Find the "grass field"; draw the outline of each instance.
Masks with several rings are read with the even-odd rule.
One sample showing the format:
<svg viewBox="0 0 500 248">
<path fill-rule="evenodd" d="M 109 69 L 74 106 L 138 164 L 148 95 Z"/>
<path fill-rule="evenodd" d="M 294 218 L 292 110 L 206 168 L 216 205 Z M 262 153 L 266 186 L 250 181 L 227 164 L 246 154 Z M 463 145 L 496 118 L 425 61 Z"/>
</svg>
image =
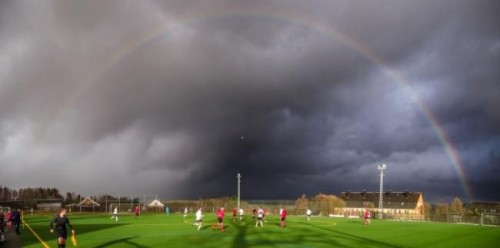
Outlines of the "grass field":
<svg viewBox="0 0 500 248">
<path fill-rule="evenodd" d="M 308 223 L 304 216 L 290 216 L 287 220 L 287 227 L 282 230 L 279 226 L 278 216 L 268 216 L 263 228 L 256 228 L 253 220 L 248 215 L 246 221 L 232 223 L 227 216 L 225 220 L 226 227 L 225 232 L 213 229 L 210 225 L 216 222 L 215 214 L 205 214 L 203 228 L 199 233 L 193 225 L 194 215 L 183 218 L 181 214 L 166 215 L 146 214 L 140 216 L 137 220 L 131 215 L 121 215 L 118 223 L 110 219 L 110 215 L 84 215 L 74 214 L 69 216 L 72 224 L 75 228 L 77 233 L 78 247 L 133 247 L 138 248 L 161 247 L 180 247 L 184 248 L 197 247 L 354 247 L 500 247 L 500 228 L 496 227 L 439 223 L 405 222 L 374 220 L 367 226 L 363 225 L 361 220 L 353 219 L 319 217 L 313 218 Z M 49 223 L 51 215 L 36 215 L 34 216 L 24 216 L 26 223 L 22 232 L 23 247 L 57 247 L 56 235 L 49 232 Z M 30 228 L 38 235 L 41 241 L 31 232 Z M 73 246 L 68 238 L 68 248 Z"/>
</svg>

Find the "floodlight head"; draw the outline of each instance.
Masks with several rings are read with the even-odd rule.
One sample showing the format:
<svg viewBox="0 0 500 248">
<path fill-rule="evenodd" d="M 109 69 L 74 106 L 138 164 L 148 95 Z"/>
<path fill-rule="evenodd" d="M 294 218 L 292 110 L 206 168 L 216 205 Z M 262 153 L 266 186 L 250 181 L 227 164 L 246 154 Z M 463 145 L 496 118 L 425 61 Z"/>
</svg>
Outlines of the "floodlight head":
<svg viewBox="0 0 500 248">
<path fill-rule="evenodd" d="M 379 164 L 378 167 L 378 169 L 382 170 L 386 169 L 386 164 Z"/>
</svg>

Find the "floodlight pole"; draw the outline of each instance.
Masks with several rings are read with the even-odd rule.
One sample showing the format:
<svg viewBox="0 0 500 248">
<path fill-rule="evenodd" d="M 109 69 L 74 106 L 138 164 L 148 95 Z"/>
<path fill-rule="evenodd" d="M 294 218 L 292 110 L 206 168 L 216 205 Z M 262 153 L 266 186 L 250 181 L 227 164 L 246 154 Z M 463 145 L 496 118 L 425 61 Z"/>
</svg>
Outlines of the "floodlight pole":
<svg viewBox="0 0 500 248">
<path fill-rule="evenodd" d="M 379 164 L 378 166 L 378 170 L 380 170 L 380 185 L 379 200 L 379 204 L 378 219 L 383 219 L 383 173 L 386 168 L 386 165 L 384 164 Z"/>
<path fill-rule="evenodd" d="M 240 190 L 241 174 L 239 173 L 237 173 L 237 180 L 238 178 L 237 183 L 237 208 L 239 212 L 240 206 Z"/>
</svg>

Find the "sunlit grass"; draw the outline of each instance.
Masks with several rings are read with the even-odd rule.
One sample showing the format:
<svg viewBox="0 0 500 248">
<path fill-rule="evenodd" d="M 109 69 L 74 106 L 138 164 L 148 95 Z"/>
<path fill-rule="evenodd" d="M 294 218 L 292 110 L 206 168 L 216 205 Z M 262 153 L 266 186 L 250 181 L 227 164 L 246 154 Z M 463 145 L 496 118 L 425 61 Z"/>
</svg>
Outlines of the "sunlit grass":
<svg viewBox="0 0 500 248">
<path fill-rule="evenodd" d="M 77 232 L 78 247 L 180 247 L 184 248 L 193 247 L 345 247 L 492 247 L 500 245 L 500 229 L 496 227 L 437 223 L 409 222 L 403 222 L 379 220 L 372 220 L 372 224 L 365 226 L 359 219 L 349 219 L 321 217 L 312 218 L 308 223 L 304 216 L 290 216 L 287 221 L 287 227 L 283 229 L 279 227 L 279 221 L 278 216 L 268 216 L 263 228 L 255 228 L 255 222 L 249 216 L 242 222 L 238 221 L 232 222 L 227 216 L 225 220 L 226 227 L 224 232 L 211 226 L 217 221 L 214 213 L 206 213 L 202 230 L 198 232 L 192 224 L 194 220 L 193 214 L 185 218 L 180 215 L 145 214 L 136 219 L 131 215 L 122 215 L 117 223 L 110 219 L 110 215 L 96 214 L 74 214 L 69 217 Z M 26 222 L 49 247 L 57 247 L 56 235 L 49 232 L 50 215 L 25 216 Z M 25 227 L 22 233 L 23 247 L 43 247 L 42 243 Z M 73 247 L 68 239 L 68 247 Z"/>
</svg>

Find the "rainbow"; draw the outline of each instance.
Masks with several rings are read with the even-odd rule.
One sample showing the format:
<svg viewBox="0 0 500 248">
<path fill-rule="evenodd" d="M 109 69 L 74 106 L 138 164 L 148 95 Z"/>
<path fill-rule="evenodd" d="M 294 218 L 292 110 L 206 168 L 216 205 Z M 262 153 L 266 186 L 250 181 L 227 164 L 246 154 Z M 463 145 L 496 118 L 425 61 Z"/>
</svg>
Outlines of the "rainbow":
<svg viewBox="0 0 500 248">
<path fill-rule="evenodd" d="M 278 8 L 258 9 L 250 4 L 243 7 L 229 4 L 221 8 L 206 10 L 179 18 L 175 21 L 166 21 L 149 30 L 146 31 L 135 39 L 126 42 L 110 53 L 106 60 L 98 64 L 94 72 L 88 76 L 66 100 L 65 106 L 72 105 L 85 90 L 97 82 L 97 79 L 108 71 L 114 66 L 139 48 L 147 45 L 162 36 L 172 32 L 181 27 L 194 24 L 200 22 L 218 18 L 243 17 L 247 16 L 254 18 L 270 18 L 291 23 L 309 28 L 340 42 L 359 54 L 363 56 L 369 61 L 379 67 L 386 77 L 399 84 L 410 96 L 424 116 L 434 131 L 439 140 L 442 144 L 460 180 L 463 192 L 468 200 L 472 200 L 472 195 L 465 176 L 464 166 L 456 149 L 450 140 L 445 131 L 440 125 L 438 119 L 419 96 L 418 92 L 411 86 L 410 82 L 395 70 L 390 67 L 381 56 L 358 40 L 329 23 L 316 19 L 303 11 L 292 10 L 284 8 Z M 59 113 L 56 116 L 63 114 Z"/>
</svg>

